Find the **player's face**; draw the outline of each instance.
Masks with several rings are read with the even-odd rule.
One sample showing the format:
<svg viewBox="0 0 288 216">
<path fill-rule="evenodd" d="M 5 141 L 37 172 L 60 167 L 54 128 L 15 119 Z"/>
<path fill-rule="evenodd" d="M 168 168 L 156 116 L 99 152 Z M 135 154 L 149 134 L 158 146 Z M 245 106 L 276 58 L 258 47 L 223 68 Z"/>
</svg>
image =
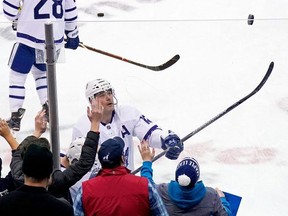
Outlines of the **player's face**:
<svg viewBox="0 0 288 216">
<path fill-rule="evenodd" d="M 106 90 L 108 91 L 103 91 L 96 94 L 95 93 L 95 98 L 99 98 L 99 101 L 104 108 L 104 111 L 113 111 L 114 109 L 114 103 L 113 90 L 111 89 Z"/>
</svg>

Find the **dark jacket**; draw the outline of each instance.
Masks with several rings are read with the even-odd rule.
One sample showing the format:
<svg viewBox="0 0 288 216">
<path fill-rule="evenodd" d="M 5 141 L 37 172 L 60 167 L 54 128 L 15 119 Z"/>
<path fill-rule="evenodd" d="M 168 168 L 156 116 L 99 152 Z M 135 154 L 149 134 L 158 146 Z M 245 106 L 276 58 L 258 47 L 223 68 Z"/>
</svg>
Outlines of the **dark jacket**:
<svg viewBox="0 0 288 216">
<path fill-rule="evenodd" d="M 94 163 L 98 146 L 99 137 L 99 133 L 95 132 L 89 131 L 86 138 L 85 142 L 82 148 L 81 154 L 79 160 L 71 165 L 63 171 L 59 170 L 55 170 L 52 174 L 52 182 L 48 189 L 54 196 L 59 197 L 63 197 L 72 203 L 71 197 L 69 192 L 69 188 L 82 178 L 92 167 Z M 12 175 L 14 179 L 16 186 L 23 185 L 24 181 L 24 176 L 22 170 L 22 160 L 20 148 L 16 148 L 18 149 L 12 151 L 12 160 L 10 166 Z M 23 141 L 19 147 L 23 144 L 23 142 L 27 142 L 27 139 L 31 138 L 31 136 L 27 136 Z"/>
<path fill-rule="evenodd" d="M 46 188 L 40 187 L 35 187 L 23 185 L 21 187 L 4 196 L 0 198 L 0 216 L 16 216 L 20 215 L 39 216 L 39 215 L 44 216 L 72 216 L 74 215 L 73 211 L 73 207 L 67 202 L 61 201 L 47 192 Z"/>
<path fill-rule="evenodd" d="M 0 197 L 5 195 L 9 192 L 15 189 L 15 187 L 11 173 L 11 170 L 4 178 L 1 176 L 2 166 L 2 160 L 0 157 Z"/>
</svg>

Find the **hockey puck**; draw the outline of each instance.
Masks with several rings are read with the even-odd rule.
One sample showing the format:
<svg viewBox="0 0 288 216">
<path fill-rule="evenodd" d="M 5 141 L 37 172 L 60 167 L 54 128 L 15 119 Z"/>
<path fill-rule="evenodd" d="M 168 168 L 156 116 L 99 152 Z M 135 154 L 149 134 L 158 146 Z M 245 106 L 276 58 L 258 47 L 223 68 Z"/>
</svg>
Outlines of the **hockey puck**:
<svg viewBox="0 0 288 216">
<path fill-rule="evenodd" d="M 104 15 L 104 13 L 97 13 L 98 18 L 99 17 L 103 17 Z"/>
<path fill-rule="evenodd" d="M 248 25 L 253 25 L 254 19 L 254 15 L 253 14 L 249 14 L 247 22 L 248 22 Z"/>
</svg>

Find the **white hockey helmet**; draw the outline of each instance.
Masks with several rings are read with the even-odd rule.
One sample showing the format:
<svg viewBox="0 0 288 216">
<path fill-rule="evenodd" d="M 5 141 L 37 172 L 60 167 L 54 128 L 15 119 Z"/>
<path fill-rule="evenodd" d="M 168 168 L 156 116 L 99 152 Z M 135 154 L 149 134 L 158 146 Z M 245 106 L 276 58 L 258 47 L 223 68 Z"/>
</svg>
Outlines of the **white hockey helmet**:
<svg viewBox="0 0 288 216">
<path fill-rule="evenodd" d="M 83 146 L 85 141 L 85 137 L 78 137 L 73 140 L 75 141 L 72 141 L 70 145 L 66 155 L 68 159 L 70 164 L 79 160 L 81 154 L 82 146 Z"/>
<path fill-rule="evenodd" d="M 101 79 L 98 79 L 91 81 L 86 84 L 86 88 L 85 95 L 89 102 L 91 98 L 94 98 L 94 95 L 100 92 L 107 91 L 111 89 L 112 89 L 113 94 L 114 96 L 114 89 L 111 84 L 107 81 L 103 79 L 99 78 Z"/>
</svg>

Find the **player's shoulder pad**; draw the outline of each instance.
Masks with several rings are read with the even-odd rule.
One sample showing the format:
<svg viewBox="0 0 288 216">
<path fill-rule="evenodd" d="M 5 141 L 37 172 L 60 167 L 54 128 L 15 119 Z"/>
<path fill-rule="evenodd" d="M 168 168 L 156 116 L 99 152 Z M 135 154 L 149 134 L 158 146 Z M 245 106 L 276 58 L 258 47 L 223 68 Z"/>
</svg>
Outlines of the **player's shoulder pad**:
<svg viewBox="0 0 288 216">
<path fill-rule="evenodd" d="M 138 118 L 142 115 L 140 111 L 136 108 L 132 106 L 128 105 L 120 105 L 122 106 L 118 106 L 115 110 L 116 114 L 119 115 L 120 118 L 125 119 L 123 118 L 128 119 L 140 119 Z"/>
</svg>

